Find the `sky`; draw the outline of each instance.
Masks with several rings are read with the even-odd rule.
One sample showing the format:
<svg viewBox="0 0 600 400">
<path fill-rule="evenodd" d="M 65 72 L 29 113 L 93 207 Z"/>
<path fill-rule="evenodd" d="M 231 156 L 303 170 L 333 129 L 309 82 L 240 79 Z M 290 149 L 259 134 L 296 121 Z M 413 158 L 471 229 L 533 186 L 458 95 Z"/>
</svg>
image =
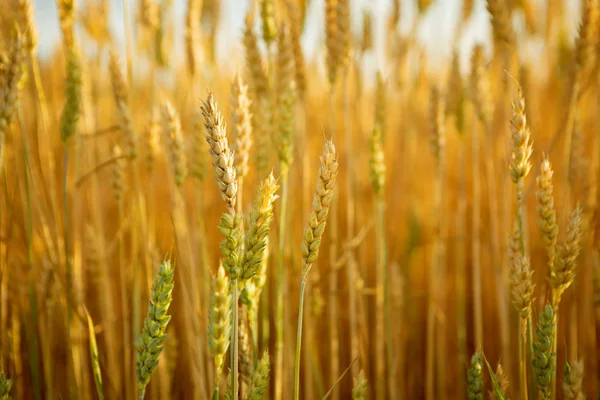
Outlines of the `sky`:
<svg viewBox="0 0 600 400">
<path fill-rule="evenodd" d="M 435 0 L 423 16 L 417 34 L 417 39 L 428 52 L 430 68 L 449 58 L 453 50 L 454 31 L 461 12 L 462 0 Z M 220 27 L 217 40 L 218 62 L 235 72 L 238 63 L 242 62 L 241 57 L 232 61 L 230 56 L 242 54 L 240 41 L 244 17 L 251 0 L 223 0 Z M 376 40 L 385 34 L 386 19 L 391 7 L 392 0 L 351 0 L 353 24 L 353 30 L 357 35 L 361 30 L 362 10 L 367 10 L 374 15 L 375 43 L 379 46 L 367 63 L 367 68 L 386 69 L 383 52 L 383 40 Z M 40 38 L 39 43 L 41 56 L 46 56 L 60 41 L 60 35 L 56 0 L 34 0 L 34 10 Z M 482 42 L 489 44 L 491 30 L 484 0 L 477 0 L 473 15 L 466 25 L 458 45 L 463 57 L 463 65 L 474 43 Z M 302 43 L 308 58 L 322 56 L 324 40 L 323 24 L 324 0 L 311 0 Z M 124 53 L 123 0 L 110 0 L 111 30 L 117 39 L 120 51 Z M 408 32 L 417 13 L 415 1 L 402 0 L 402 17 L 399 26 L 400 31 Z M 178 22 L 175 27 L 176 38 L 183 38 L 183 32 L 186 4 L 186 0 L 173 0 L 174 16 Z M 174 44 L 172 51 L 176 59 L 184 55 L 181 40 Z M 133 19 L 139 0 L 126 0 Z M 570 12 L 578 7 L 573 7 L 577 0 L 566 0 L 571 7 L 566 8 Z M 535 43 L 526 51 L 535 55 Z M 578 17 L 575 12 L 572 18 L 576 23 Z M 517 15 L 516 24 L 522 23 Z M 75 2 L 81 4 L 84 0 L 79 0 Z"/>
</svg>

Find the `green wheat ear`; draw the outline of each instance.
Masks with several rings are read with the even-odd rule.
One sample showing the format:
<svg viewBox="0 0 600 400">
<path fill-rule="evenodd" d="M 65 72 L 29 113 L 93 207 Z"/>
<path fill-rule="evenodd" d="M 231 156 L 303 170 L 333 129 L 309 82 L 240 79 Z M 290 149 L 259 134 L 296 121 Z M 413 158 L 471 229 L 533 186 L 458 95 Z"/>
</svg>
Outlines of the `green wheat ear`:
<svg viewBox="0 0 600 400">
<path fill-rule="evenodd" d="M 161 265 L 159 271 L 155 276 L 150 299 L 148 305 L 148 311 L 144 321 L 143 328 L 139 338 L 140 345 L 138 349 L 138 359 L 136 365 L 136 371 L 140 393 L 140 399 L 143 399 L 145 389 L 150 380 L 151 376 L 158 364 L 160 355 L 162 351 L 164 342 L 167 336 L 165 332 L 171 316 L 167 314 L 172 300 L 172 292 L 174 285 L 174 267 L 170 260 L 165 260 Z"/>
<path fill-rule="evenodd" d="M 467 394 L 469 400 L 483 400 L 483 359 L 482 354 L 479 350 L 471 357 L 471 366 L 468 371 L 467 375 L 468 387 Z"/>
<path fill-rule="evenodd" d="M 12 385 L 12 381 L 5 376 L 4 373 L 0 372 L 0 400 L 10 400 L 13 398 L 10 396 L 10 392 Z"/>
<path fill-rule="evenodd" d="M 268 350 L 265 350 L 262 357 L 258 363 L 253 374 L 251 382 L 249 389 L 248 400 L 259 400 L 263 399 L 268 386 L 269 380 L 270 366 L 269 355 Z"/>
<path fill-rule="evenodd" d="M 362 369 L 358 375 L 359 376 L 354 377 L 354 382 L 352 392 L 352 400 L 367 400 L 367 389 L 368 391 L 367 381 L 364 375 L 364 371 Z"/>
<path fill-rule="evenodd" d="M 535 332 L 536 336 L 536 340 L 533 344 L 534 355 L 533 356 L 533 367 L 535 374 L 537 383 L 543 399 L 547 399 L 551 398 L 552 392 L 552 379 L 556 365 L 556 355 L 553 351 L 553 346 L 554 332 L 556 328 L 556 324 L 554 310 L 550 305 L 546 305 L 540 316 L 540 320 Z"/>
</svg>

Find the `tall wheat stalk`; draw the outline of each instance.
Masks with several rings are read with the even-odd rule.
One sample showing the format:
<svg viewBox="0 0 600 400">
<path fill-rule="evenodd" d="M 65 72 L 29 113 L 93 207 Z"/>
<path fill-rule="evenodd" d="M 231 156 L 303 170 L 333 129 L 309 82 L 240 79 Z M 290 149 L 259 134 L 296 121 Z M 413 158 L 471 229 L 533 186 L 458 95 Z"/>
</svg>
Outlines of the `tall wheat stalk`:
<svg viewBox="0 0 600 400">
<path fill-rule="evenodd" d="M 333 197 L 333 193 L 338 169 L 338 156 L 332 141 L 327 140 L 324 145 L 315 193 L 313 198 L 312 209 L 305 229 L 301 246 L 301 251 L 303 258 L 303 268 L 300 292 L 298 322 L 294 374 L 294 400 L 300 400 L 300 371 L 303 313 L 305 291 L 309 273 L 318 256 L 322 236 L 324 232 L 328 215 Z"/>
</svg>

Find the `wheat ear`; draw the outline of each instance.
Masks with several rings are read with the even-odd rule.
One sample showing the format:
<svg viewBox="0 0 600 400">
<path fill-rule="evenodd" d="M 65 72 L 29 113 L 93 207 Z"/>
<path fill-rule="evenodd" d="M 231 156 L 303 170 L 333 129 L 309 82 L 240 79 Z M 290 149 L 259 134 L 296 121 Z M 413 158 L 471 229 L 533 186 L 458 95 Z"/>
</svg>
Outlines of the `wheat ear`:
<svg viewBox="0 0 600 400">
<path fill-rule="evenodd" d="M 363 370 L 361 370 L 358 375 L 354 379 L 352 393 L 352 400 L 367 400 L 367 395 L 368 387 L 366 378 Z"/>
<path fill-rule="evenodd" d="M 217 273 L 213 279 L 210 301 L 209 316 L 208 336 L 210 352 L 214 360 L 214 366 L 215 372 L 213 398 L 218 398 L 220 377 L 221 377 L 225 356 L 230 343 L 231 323 L 231 295 L 229 291 L 229 280 L 221 263 L 218 268 Z"/>
<path fill-rule="evenodd" d="M 565 363 L 564 372 L 563 393 L 566 400 L 585 400 L 586 396 L 585 395 L 583 383 L 584 375 L 584 363 L 582 359 L 574 361 L 572 364 Z"/>
<path fill-rule="evenodd" d="M 12 398 L 10 394 L 12 385 L 12 381 L 6 377 L 4 373 L 0 371 L 0 400 L 11 400 Z"/>
<path fill-rule="evenodd" d="M 471 359 L 471 365 L 467 373 L 467 398 L 470 400 L 483 400 L 484 389 L 483 376 L 483 356 L 481 352 L 477 350 Z"/>
<path fill-rule="evenodd" d="M 536 339 L 533 345 L 533 358 L 532 362 L 537 384 L 543 400 L 549 400 L 552 396 L 552 386 L 553 378 L 556 366 L 556 354 L 553 350 L 553 343 L 555 335 L 556 325 L 555 314 L 552 305 L 546 305 L 540 316 L 540 320 L 536 330 Z"/>
<path fill-rule="evenodd" d="M 171 317 L 168 313 L 172 300 L 172 293 L 174 286 L 174 266 L 170 260 L 165 260 L 161 265 L 159 271 L 155 276 L 148 307 L 147 315 L 144 320 L 144 325 L 140 335 L 140 346 L 137 351 L 136 373 L 138 382 L 139 394 L 140 400 L 144 398 L 145 389 L 149 382 L 152 374 L 158 365 L 164 342 L 167 338 L 166 329 Z"/>
</svg>

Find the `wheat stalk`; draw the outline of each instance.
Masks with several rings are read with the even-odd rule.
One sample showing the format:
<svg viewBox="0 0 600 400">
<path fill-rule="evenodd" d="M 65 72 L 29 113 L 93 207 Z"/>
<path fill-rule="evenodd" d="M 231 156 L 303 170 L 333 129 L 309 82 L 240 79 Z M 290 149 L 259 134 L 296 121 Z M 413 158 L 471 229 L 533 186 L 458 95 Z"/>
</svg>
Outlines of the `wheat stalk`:
<svg viewBox="0 0 600 400">
<path fill-rule="evenodd" d="M 214 384 L 213 399 L 218 399 L 219 389 L 219 384 L 226 353 L 230 343 L 231 323 L 231 294 L 229 291 L 229 280 L 221 263 L 213 280 L 210 300 L 209 315 L 208 336 L 210 352 L 214 360 L 214 367 L 215 373 Z"/>
<path fill-rule="evenodd" d="M 304 300 L 304 294 L 309 273 L 318 256 L 321 243 L 321 239 L 324 232 L 331 203 L 338 169 L 337 153 L 333 141 L 327 140 L 324 145 L 315 193 L 313 199 L 312 207 L 307 224 L 305 228 L 301 248 L 301 252 L 303 260 L 303 269 L 300 293 L 297 340 L 296 347 L 295 364 L 294 399 L 298 400 L 300 395 L 300 367 L 302 332 L 302 323 Z"/>
</svg>

